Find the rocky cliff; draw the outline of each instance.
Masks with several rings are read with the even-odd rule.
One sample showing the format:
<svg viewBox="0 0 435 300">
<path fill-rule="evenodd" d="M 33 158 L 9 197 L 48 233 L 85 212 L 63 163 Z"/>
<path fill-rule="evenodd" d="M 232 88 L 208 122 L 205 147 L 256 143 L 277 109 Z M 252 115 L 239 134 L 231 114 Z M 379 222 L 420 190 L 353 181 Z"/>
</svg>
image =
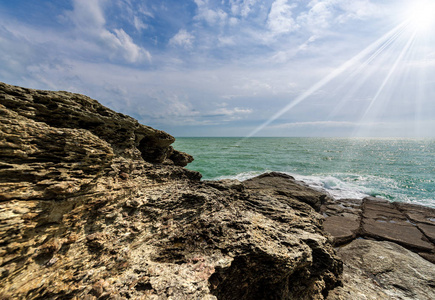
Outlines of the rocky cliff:
<svg viewBox="0 0 435 300">
<path fill-rule="evenodd" d="M 287 178 L 273 174 L 265 175 L 260 181 L 244 183 L 236 181 L 200 182 L 200 174 L 183 168 L 193 158 L 170 147 L 175 138 L 168 134 L 140 124 L 130 117 L 114 112 L 88 97 L 72 93 L 40 91 L 0 84 L 0 299 L 324 299 L 339 283 L 342 266 L 333 249 L 330 237 L 322 231 L 322 216 L 317 213 L 326 196 L 304 188 L 296 189 L 289 186 L 276 191 L 268 185 L 273 177 L 281 183 L 290 182 Z"/>
</svg>

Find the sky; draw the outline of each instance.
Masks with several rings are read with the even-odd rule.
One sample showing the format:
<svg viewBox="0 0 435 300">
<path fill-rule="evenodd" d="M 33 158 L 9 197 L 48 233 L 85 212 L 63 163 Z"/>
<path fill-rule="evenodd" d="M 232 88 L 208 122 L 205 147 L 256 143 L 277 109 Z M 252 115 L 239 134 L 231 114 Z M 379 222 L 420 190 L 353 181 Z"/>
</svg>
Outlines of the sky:
<svg viewBox="0 0 435 300">
<path fill-rule="evenodd" d="M 0 0 L 0 81 L 10 84 L 39 89 L 71 91 L 87 95 L 112 109 L 138 119 L 140 123 L 166 131 L 174 136 L 234 136 L 241 137 L 264 136 L 387 137 L 435 137 L 435 0 L 315 0 L 311 1 L 267 0 Z"/>
</svg>

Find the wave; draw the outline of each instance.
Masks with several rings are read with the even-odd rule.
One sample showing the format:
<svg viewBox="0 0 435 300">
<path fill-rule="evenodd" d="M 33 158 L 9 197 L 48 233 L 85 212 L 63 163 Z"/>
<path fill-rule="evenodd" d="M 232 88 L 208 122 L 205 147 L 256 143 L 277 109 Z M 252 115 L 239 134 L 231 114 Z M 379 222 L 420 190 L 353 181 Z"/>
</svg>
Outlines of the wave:
<svg viewBox="0 0 435 300">
<path fill-rule="evenodd" d="M 247 172 L 243 172 L 236 175 L 221 176 L 211 179 L 214 180 L 233 179 L 239 180 L 240 181 L 244 181 L 255 177 L 265 173 L 272 172 L 270 171 L 251 171 Z"/>
<path fill-rule="evenodd" d="M 296 180 L 301 181 L 313 188 L 317 190 L 326 192 L 330 194 L 333 198 L 338 199 L 344 199 L 348 198 L 355 199 L 362 199 L 368 196 L 375 196 L 375 192 L 373 189 L 357 184 L 350 182 L 345 181 L 336 177 L 330 175 L 324 176 L 306 176 L 295 174 L 291 174 Z"/>
<path fill-rule="evenodd" d="M 379 176 L 344 173 L 317 175 L 303 175 L 286 172 L 280 172 L 294 177 L 298 181 L 302 182 L 312 188 L 329 194 L 335 199 L 362 199 L 369 196 L 381 198 L 392 201 L 412 203 L 435 208 L 435 201 L 424 196 L 415 194 L 400 185 L 396 180 Z M 255 177 L 264 173 L 271 172 L 271 169 L 266 171 L 254 171 L 244 172 L 230 176 L 220 176 L 212 179 L 214 180 L 229 179 L 235 179 L 242 181 Z"/>
<path fill-rule="evenodd" d="M 287 174 L 294 177 L 297 181 L 301 181 L 316 190 L 326 192 L 330 194 L 333 198 L 338 199 L 350 198 L 355 199 L 362 199 L 369 196 L 373 195 L 373 191 L 368 188 L 354 184 L 343 181 L 336 177 L 330 176 L 307 176 L 285 172 L 281 173 Z M 229 179 L 236 179 L 240 181 L 243 181 L 271 171 L 270 170 L 265 172 L 256 171 L 252 171 L 240 173 L 236 175 L 226 176 L 221 176 L 214 178 L 214 180 Z"/>
<path fill-rule="evenodd" d="M 352 174 L 343 174 L 338 176 L 326 175 L 316 175 L 318 176 L 310 175 L 302 175 L 286 172 L 281 172 L 294 177 L 297 181 L 301 181 L 316 190 L 326 192 L 336 199 L 343 199 L 347 198 L 358 199 L 362 199 L 368 196 L 379 196 L 382 198 L 390 198 L 389 195 L 378 192 L 374 189 L 360 184 L 366 182 L 385 181 L 389 179 L 379 179 L 378 177 L 376 181 L 374 176 L 368 176 L 364 177 L 359 175 Z M 221 176 L 214 178 L 215 180 L 228 179 L 236 179 L 240 181 L 243 181 L 271 171 L 270 170 L 265 172 L 253 171 L 245 172 L 230 176 Z M 346 180 L 340 179 L 344 175 Z M 359 184 L 351 182 L 356 180 Z"/>
</svg>

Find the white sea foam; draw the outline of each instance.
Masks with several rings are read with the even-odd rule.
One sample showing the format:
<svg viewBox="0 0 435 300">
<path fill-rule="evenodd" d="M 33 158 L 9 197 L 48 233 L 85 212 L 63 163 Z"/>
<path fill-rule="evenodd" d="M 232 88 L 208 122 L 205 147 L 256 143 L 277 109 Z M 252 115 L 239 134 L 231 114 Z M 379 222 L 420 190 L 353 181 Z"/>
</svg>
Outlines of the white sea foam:
<svg viewBox="0 0 435 300">
<path fill-rule="evenodd" d="M 401 193 L 396 181 L 390 178 L 369 175 L 347 174 L 320 175 L 314 176 L 302 175 L 286 172 L 282 172 L 294 177 L 298 181 L 302 182 L 314 189 L 329 193 L 334 199 L 362 199 L 368 196 L 374 196 L 394 201 L 418 204 L 431 207 L 434 207 L 432 199 L 417 199 L 414 197 L 410 197 L 404 193 Z M 235 179 L 243 181 L 271 171 L 262 172 L 260 171 L 249 171 L 230 176 L 221 176 L 213 179 L 215 180 L 228 179 Z"/>
<path fill-rule="evenodd" d="M 236 175 L 222 176 L 221 176 L 214 178 L 214 180 L 231 179 L 235 179 L 241 181 L 247 180 L 251 178 L 253 178 L 267 172 L 257 171 L 250 171 L 248 172 L 243 172 Z M 271 171 L 266 171 L 269 172 Z"/>
<path fill-rule="evenodd" d="M 335 177 L 330 175 L 326 176 L 307 176 L 289 173 L 285 173 L 292 176 L 298 181 L 301 181 L 314 189 L 327 192 L 336 199 L 352 198 L 355 199 L 362 199 L 372 194 L 372 190 L 368 188 L 359 185 L 346 182 Z M 250 171 L 241 173 L 231 176 L 222 176 L 215 178 L 216 180 L 227 179 L 236 179 L 242 181 L 255 177 L 264 173 L 259 171 Z"/>
<path fill-rule="evenodd" d="M 326 176 L 306 176 L 294 174 L 289 174 L 297 180 L 303 182 L 309 186 L 317 190 L 322 191 L 328 192 L 333 198 L 338 199 L 352 198 L 353 199 L 362 199 L 372 194 L 372 189 L 356 184 L 349 182 L 344 181 L 336 177 L 330 175 Z"/>
</svg>

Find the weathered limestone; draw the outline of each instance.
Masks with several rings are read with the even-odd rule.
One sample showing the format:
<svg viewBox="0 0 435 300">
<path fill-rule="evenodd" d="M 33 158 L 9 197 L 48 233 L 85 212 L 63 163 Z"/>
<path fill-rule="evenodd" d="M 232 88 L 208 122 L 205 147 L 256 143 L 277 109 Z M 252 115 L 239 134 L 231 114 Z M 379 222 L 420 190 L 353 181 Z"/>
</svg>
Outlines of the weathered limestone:
<svg viewBox="0 0 435 300">
<path fill-rule="evenodd" d="M 274 196 L 283 196 L 287 198 L 296 200 L 307 204 L 312 207 L 317 211 L 319 211 L 321 206 L 326 200 L 328 198 L 332 200 L 327 194 L 309 188 L 302 182 L 296 182 L 293 177 L 282 173 L 272 172 L 263 174 L 251 179 L 244 181 L 245 186 L 246 186 L 252 190 L 260 190 Z"/>
<path fill-rule="evenodd" d="M 335 244 L 343 244 L 349 242 L 358 236 L 360 232 L 361 220 L 361 200 L 349 199 L 345 199 L 341 200 L 329 200 L 321 206 L 321 211 L 326 218 L 324 224 L 324 229 L 333 236 Z"/>
<path fill-rule="evenodd" d="M 85 96 L 64 92 L 37 91 L 0 84 L 0 299 L 13 299 L 323 299 L 339 282 L 342 265 L 335 255 L 329 238 L 321 229 L 322 218 L 310 205 L 318 207 L 323 196 L 311 194 L 304 204 L 303 188 L 285 189 L 280 193 L 245 185 L 237 181 L 201 182 L 199 173 L 179 167 L 191 161 L 191 156 L 173 150 L 170 145 L 173 139 L 169 134 L 139 124 L 131 118 L 114 112 Z"/>
<path fill-rule="evenodd" d="M 392 241 L 407 247 L 426 252 L 430 252 L 435 249 L 434 245 L 428 241 L 418 227 L 411 223 L 409 219 L 396 208 L 394 204 L 384 201 L 367 199 L 363 203 L 362 236 L 372 237 L 376 239 L 380 239 Z"/>
<path fill-rule="evenodd" d="M 62 91 L 57 92 L 33 90 L 9 85 L 0 82 L 0 97 L 3 108 L 14 112 L 26 120 L 32 120 L 39 123 L 43 123 L 52 129 L 59 128 L 65 131 L 69 129 L 78 129 L 89 132 L 110 145 L 114 153 L 123 157 L 137 159 L 142 156 L 145 161 L 154 162 L 163 162 L 168 159 L 173 160 L 177 166 L 177 158 L 181 158 L 181 166 L 193 158 L 186 154 L 180 154 L 170 146 L 175 140 L 172 136 L 162 131 L 140 124 L 133 118 L 113 111 L 103 106 L 96 101 L 86 96 Z M 14 138 L 8 135 L 6 140 Z M 58 141 L 54 138 L 53 143 Z"/>
</svg>

